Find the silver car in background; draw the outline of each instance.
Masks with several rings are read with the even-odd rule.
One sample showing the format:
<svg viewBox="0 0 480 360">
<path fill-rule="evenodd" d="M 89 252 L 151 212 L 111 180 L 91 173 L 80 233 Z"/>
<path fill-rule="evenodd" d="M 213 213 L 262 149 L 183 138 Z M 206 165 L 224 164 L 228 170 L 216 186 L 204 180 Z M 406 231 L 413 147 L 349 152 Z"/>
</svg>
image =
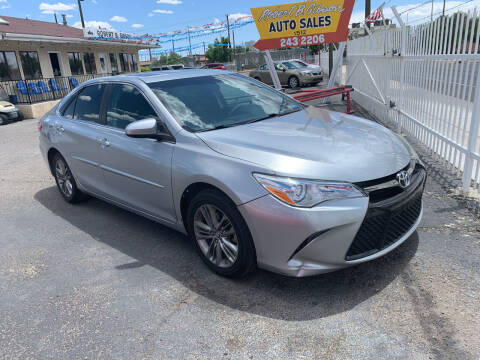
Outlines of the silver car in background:
<svg viewBox="0 0 480 360">
<path fill-rule="evenodd" d="M 259 267 L 291 276 L 304 276 L 328 272 L 377 258 L 397 247 L 415 231 L 422 216 L 422 197 L 426 173 L 414 150 L 400 137 L 376 123 L 357 117 L 306 106 L 248 77 L 220 70 L 187 70 L 137 74 L 97 79 L 83 83 L 40 120 L 40 147 L 62 196 L 71 204 L 83 200 L 87 194 L 112 203 L 189 235 L 203 260 L 214 272 L 226 276 L 242 276 Z"/>
<path fill-rule="evenodd" d="M 321 69 L 308 68 L 296 60 L 290 61 L 280 61 L 274 62 L 275 68 L 281 85 L 288 86 L 293 89 L 298 87 L 310 85 L 314 86 L 323 81 L 323 75 Z M 256 69 L 250 71 L 249 76 L 259 81 L 272 85 L 273 83 L 267 64 L 263 64 Z"/>
</svg>

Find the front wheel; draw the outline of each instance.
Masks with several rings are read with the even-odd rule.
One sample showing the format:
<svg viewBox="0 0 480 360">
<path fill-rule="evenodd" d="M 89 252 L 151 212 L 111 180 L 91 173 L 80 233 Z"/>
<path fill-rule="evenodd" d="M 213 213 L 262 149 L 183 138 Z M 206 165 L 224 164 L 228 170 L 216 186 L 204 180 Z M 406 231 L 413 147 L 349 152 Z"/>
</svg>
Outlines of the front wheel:
<svg viewBox="0 0 480 360">
<path fill-rule="evenodd" d="M 220 275 L 231 277 L 242 277 L 254 270 L 256 265 L 256 257 L 252 239 L 247 225 L 231 200 L 219 192 L 212 190 L 204 190 L 194 197 L 188 209 L 187 221 L 188 231 L 202 259 L 212 271 Z"/>
<path fill-rule="evenodd" d="M 294 89 L 298 87 L 300 83 L 298 78 L 295 76 L 291 76 L 288 81 L 288 84 L 290 88 Z"/>
<path fill-rule="evenodd" d="M 8 123 L 8 119 L 5 115 L 1 114 L 0 115 L 0 126 L 3 125 L 7 124 Z"/>
</svg>

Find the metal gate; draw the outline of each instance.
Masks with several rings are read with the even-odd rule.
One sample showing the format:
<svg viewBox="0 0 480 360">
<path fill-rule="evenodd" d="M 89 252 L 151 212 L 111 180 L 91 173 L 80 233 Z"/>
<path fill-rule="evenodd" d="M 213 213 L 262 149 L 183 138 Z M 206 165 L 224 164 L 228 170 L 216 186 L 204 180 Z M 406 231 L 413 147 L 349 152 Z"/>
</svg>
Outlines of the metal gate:
<svg viewBox="0 0 480 360">
<path fill-rule="evenodd" d="M 396 125 L 399 131 L 403 131 L 416 138 L 427 146 L 457 172 L 458 176 L 462 175 L 463 191 L 469 191 L 472 187 L 478 191 L 480 180 L 480 87 L 479 18 L 476 9 L 467 13 L 458 12 L 450 16 L 443 16 L 431 22 L 413 27 L 406 27 L 402 22 L 401 27 L 375 32 L 368 36 L 349 41 L 347 47 L 346 66 L 347 70 L 345 83 L 353 86 L 355 90 L 353 97 L 357 102 L 375 115 Z"/>
</svg>

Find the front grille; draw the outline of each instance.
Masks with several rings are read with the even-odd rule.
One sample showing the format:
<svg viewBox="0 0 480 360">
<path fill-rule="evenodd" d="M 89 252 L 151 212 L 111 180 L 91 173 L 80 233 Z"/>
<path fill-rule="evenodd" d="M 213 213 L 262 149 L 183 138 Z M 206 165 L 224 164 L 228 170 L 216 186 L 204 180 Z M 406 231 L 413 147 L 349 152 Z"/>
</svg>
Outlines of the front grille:
<svg viewBox="0 0 480 360">
<path fill-rule="evenodd" d="M 378 203 L 371 203 L 364 220 L 346 255 L 346 261 L 354 260 L 371 255 L 389 246 L 399 239 L 410 230 L 420 215 L 422 204 L 423 185 L 425 180 L 425 170 L 417 172 L 410 189 L 388 200 Z"/>
</svg>

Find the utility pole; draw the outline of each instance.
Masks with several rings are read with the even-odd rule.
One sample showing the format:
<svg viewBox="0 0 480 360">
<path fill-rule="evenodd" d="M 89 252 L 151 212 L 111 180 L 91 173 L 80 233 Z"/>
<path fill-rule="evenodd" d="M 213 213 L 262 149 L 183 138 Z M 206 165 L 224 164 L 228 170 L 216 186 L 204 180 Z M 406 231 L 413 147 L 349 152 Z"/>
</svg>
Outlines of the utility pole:
<svg viewBox="0 0 480 360">
<path fill-rule="evenodd" d="M 236 50 L 235 39 L 234 28 L 232 28 L 232 34 L 233 48 L 233 52 L 234 56 L 236 54 Z"/>
<path fill-rule="evenodd" d="M 370 15 L 371 9 L 371 0 L 365 0 L 365 19 Z M 369 28 L 370 28 L 370 24 L 369 22 L 365 25 Z"/>
<path fill-rule="evenodd" d="M 190 31 L 188 26 L 187 29 L 189 44 L 189 54 L 192 55 L 191 40 L 190 35 Z"/>
<path fill-rule="evenodd" d="M 172 35 L 172 44 L 173 52 L 175 52 L 175 50 L 174 39 Z"/>
<path fill-rule="evenodd" d="M 230 29 L 229 16 L 230 15 L 226 14 L 227 27 L 228 31 L 228 45 L 229 49 L 231 49 L 230 34 Z M 230 61 L 232 61 L 232 54 L 230 54 Z"/>
<path fill-rule="evenodd" d="M 230 29 L 229 16 L 227 13 L 226 18 L 227 23 L 228 35 L 228 42 L 229 48 L 231 48 L 230 37 Z"/>
<path fill-rule="evenodd" d="M 206 51 L 205 42 L 203 42 L 204 56 L 206 53 Z"/>
<path fill-rule="evenodd" d="M 83 14 L 81 3 L 81 1 L 84 1 L 82 0 L 78 0 L 78 4 L 80 16 L 81 21 L 82 25 L 82 28 L 85 29 L 85 24 Z"/>
</svg>

